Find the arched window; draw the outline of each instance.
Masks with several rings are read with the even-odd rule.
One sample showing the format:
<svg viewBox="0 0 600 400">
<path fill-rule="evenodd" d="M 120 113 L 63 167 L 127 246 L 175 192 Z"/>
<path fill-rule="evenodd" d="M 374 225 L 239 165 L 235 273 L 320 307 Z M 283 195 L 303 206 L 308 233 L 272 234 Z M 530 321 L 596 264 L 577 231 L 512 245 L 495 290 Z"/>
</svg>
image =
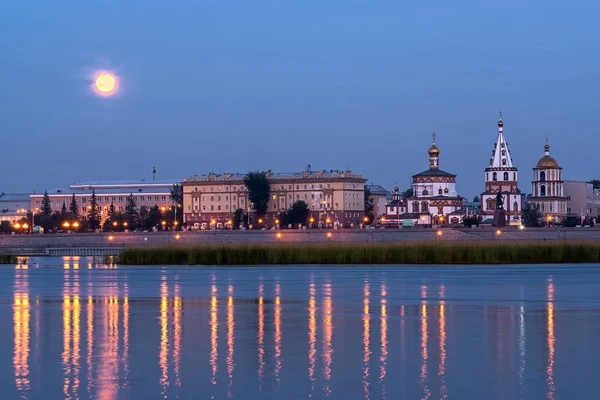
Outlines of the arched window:
<svg viewBox="0 0 600 400">
<path fill-rule="evenodd" d="M 509 180 L 509 176 L 508 172 L 504 172 L 504 180 L 507 181 Z"/>
<path fill-rule="evenodd" d="M 424 196 L 427 196 L 428 194 L 428 192 L 425 188 L 422 192 L 423 197 Z"/>
<path fill-rule="evenodd" d="M 513 180 L 516 181 L 517 180 L 516 176 L 516 172 L 514 172 L 513 175 Z"/>
<path fill-rule="evenodd" d="M 519 211 L 519 207 L 517 202 L 515 201 L 513 205 L 513 210 L 514 212 L 518 212 Z"/>
<path fill-rule="evenodd" d="M 421 204 L 422 213 L 423 212 L 428 212 L 428 203 L 425 201 L 424 200 Z"/>
<path fill-rule="evenodd" d="M 545 171 L 541 171 L 540 174 L 540 181 L 542 181 L 542 182 L 546 181 L 546 175 Z"/>
<path fill-rule="evenodd" d="M 495 172 L 493 172 L 493 181 L 497 181 L 497 173 Z"/>
<path fill-rule="evenodd" d="M 419 211 L 419 203 L 418 201 L 414 201 L 413 204 L 413 213 L 418 213 Z"/>
<path fill-rule="evenodd" d="M 541 185 L 540 188 L 540 194 L 541 196 L 545 196 L 546 194 L 546 189 L 545 185 Z"/>
<path fill-rule="evenodd" d="M 504 157 L 502 160 L 502 165 L 506 165 L 506 160 Z"/>
</svg>

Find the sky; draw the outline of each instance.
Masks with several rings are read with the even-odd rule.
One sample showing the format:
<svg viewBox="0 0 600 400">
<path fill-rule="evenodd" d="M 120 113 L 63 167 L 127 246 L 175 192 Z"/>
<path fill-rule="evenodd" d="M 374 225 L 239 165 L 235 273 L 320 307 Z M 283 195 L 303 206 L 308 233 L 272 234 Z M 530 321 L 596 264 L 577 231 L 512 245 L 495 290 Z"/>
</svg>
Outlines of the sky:
<svg viewBox="0 0 600 400">
<path fill-rule="evenodd" d="M 428 168 L 428 148 L 435 128 L 441 168 L 457 175 L 458 193 L 469 197 L 484 191 L 484 173 L 496 138 L 498 113 L 502 110 L 507 140 L 520 175 L 519 187 L 529 194 L 532 168 L 543 153 L 546 135 L 566 179 L 585 180 L 600 178 L 595 155 L 600 147 L 599 123 L 600 61 L 600 3 L 596 0 L 561 1 L 481 0 L 410 2 L 379 0 L 202 0 L 170 2 L 146 0 L 88 2 L 64 0 L 60 2 L 35 1 L 7 1 L 0 5 L 0 139 L 3 163 L 0 169 L 0 192 L 42 191 L 84 180 L 150 178 L 153 165 L 159 178 L 178 178 L 211 172 L 246 172 L 250 170 L 301 171 L 310 163 L 313 169 L 349 169 L 388 189 L 409 187 L 410 176 Z M 98 96 L 91 88 L 97 71 L 109 71 L 117 77 L 120 89 L 111 97 Z"/>
</svg>

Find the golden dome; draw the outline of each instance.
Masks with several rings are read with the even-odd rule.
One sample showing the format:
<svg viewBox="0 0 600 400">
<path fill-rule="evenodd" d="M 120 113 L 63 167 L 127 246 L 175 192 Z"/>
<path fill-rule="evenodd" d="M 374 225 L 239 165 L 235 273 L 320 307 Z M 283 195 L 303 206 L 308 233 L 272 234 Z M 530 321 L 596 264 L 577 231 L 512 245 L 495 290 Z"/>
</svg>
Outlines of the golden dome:
<svg viewBox="0 0 600 400">
<path fill-rule="evenodd" d="M 430 156 L 437 155 L 441 154 L 440 153 L 440 151 L 438 147 L 434 144 L 429 148 L 428 152 Z"/>
<path fill-rule="evenodd" d="M 548 155 L 544 155 L 538 162 L 537 161 L 536 168 L 559 168 L 558 162 L 552 157 Z"/>
</svg>

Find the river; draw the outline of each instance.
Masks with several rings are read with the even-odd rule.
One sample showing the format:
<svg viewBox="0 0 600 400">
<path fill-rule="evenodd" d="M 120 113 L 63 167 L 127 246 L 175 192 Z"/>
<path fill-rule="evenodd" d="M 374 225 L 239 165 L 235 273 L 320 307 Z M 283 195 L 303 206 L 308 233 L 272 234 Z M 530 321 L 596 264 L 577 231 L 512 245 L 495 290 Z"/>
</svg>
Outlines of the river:
<svg viewBox="0 0 600 400">
<path fill-rule="evenodd" d="M 127 267 L 98 264 L 93 259 L 66 257 L 62 258 L 34 258 L 23 264 L 0 266 L 0 378 L 5 399 L 91 398 L 98 399 L 128 398 L 135 399 L 175 398 L 186 399 L 364 399 L 600 399 L 595 368 L 600 352 L 600 269 L 592 265 L 428 267 L 361 266 L 209 267 Z"/>
</svg>

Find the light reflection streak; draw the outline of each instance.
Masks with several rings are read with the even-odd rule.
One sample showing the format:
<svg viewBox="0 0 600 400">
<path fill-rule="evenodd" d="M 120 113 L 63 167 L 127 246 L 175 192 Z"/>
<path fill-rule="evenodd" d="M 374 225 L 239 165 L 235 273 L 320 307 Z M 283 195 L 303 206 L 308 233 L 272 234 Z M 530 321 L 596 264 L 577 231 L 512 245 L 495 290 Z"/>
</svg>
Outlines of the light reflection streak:
<svg viewBox="0 0 600 400">
<path fill-rule="evenodd" d="M 363 391 L 364 397 L 368 399 L 370 395 L 369 375 L 370 373 L 369 368 L 371 352 L 370 349 L 370 321 L 369 306 L 370 286 L 368 280 L 365 280 L 365 283 L 363 291 L 364 298 L 363 299 Z"/>
<path fill-rule="evenodd" d="M 182 313 L 182 302 L 179 283 L 176 283 L 174 290 L 173 317 L 173 355 L 175 378 L 175 386 L 181 386 L 181 349 L 182 327 L 181 323 Z"/>
<path fill-rule="evenodd" d="M 380 373 L 379 380 L 382 387 L 382 398 L 387 398 L 387 392 L 385 384 L 385 379 L 387 372 L 387 362 L 388 352 L 387 348 L 388 344 L 387 333 L 388 329 L 387 322 L 387 287 L 384 280 L 381 284 L 381 296 L 380 327 L 381 335 L 380 339 L 381 343 L 380 368 Z"/>
<path fill-rule="evenodd" d="M 228 398 L 232 397 L 233 374 L 235 366 L 234 359 L 234 347 L 235 341 L 234 331 L 235 327 L 234 314 L 234 307 L 233 286 L 230 284 L 228 287 L 228 297 L 227 320 L 227 344 L 228 352 L 226 360 L 227 366 L 227 371 L 229 380 L 228 385 Z"/>
<path fill-rule="evenodd" d="M 445 305 L 445 287 L 442 285 L 440 288 L 440 299 L 439 320 L 440 318 L 439 327 L 439 345 L 440 361 L 439 365 L 438 374 L 440 378 L 441 385 L 440 390 L 440 398 L 445 399 L 448 397 L 447 392 L 447 388 L 445 382 L 446 360 L 447 353 L 446 352 L 446 328 Z"/>
<path fill-rule="evenodd" d="M 168 288 L 166 280 L 166 276 L 163 275 L 161 285 L 160 319 L 161 333 L 159 356 L 159 364 L 161 372 L 161 376 L 159 381 L 162 388 L 161 394 L 166 398 L 166 391 L 169 384 L 168 357 L 169 351 L 168 344 Z"/>
<path fill-rule="evenodd" d="M 116 399 L 119 386 L 118 382 L 119 370 L 119 301 L 118 296 L 114 295 L 115 289 L 115 284 L 111 284 L 110 295 L 103 300 L 104 316 L 104 340 L 102 345 L 101 362 L 99 366 L 99 379 L 102 384 L 97 398 L 102 399 Z"/>
<path fill-rule="evenodd" d="M 525 328 L 524 307 L 522 302 L 519 311 L 519 374 L 520 390 L 521 398 L 524 398 L 525 394 L 525 377 L 526 355 L 526 341 Z"/>
<path fill-rule="evenodd" d="M 210 324 L 211 328 L 211 344 L 210 361 L 211 369 L 212 373 L 211 380 L 212 385 L 216 385 L 217 381 L 218 361 L 218 307 L 217 300 L 218 302 L 217 294 L 216 277 L 213 275 L 212 279 L 211 292 Z"/>
<path fill-rule="evenodd" d="M 555 399 L 555 393 L 554 371 L 555 355 L 555 343 L 554 320 L 554 287 L 552 278 L 549 278 L 547 286 L 547 296 L 548 300 L 547 305 L 547 323 L 548 361 L 548 365 L 546 370 L 547 374 L 547 384 L 548 386 L 547 399 Z"/>
<path fill-rule="evenodd" d="M 63 342 L 62 363 L 64 376 L 63 391 L 65 398 L 70 398 L 71 379 L 71 365 L 70 361 L 71 355 L 71 307 L 70 284 L 68 269 L 70 268 L 70 264 L 65 260 L 64 268 L 63 299 L 62 309 L 63 315 Z"/>
<path fill-rule="evenodd" d="M 72 393 L 76 396 L 78 396 L 80 381 L 80 376 L 81 338 L 81 328 L 80 324 L 81 312 L 81 308 L 79 290 L 79 283 L 77 279 L 74 283 L 74 288 L 72 308 L 72 315 L 73 325 L 72 329 L 73 335 L 73 350 L 71 359 L 71 363 L 73 367 L 73 380 Z"/>
<path fill-rule="evenodd" d="M 421 362 L 420 383 L 423 385 L 424 391 L 423 399 L 428 399 L 430 396 L 430 391 L 427 385 L 427 372 L 428 350 L 428 332 L 427 309 L 427 288 L 424 284 L 421 288 L 421 296 L 423 300 L 421 302 Z"/>
<path fill-rule="evenodd" d="M 92 295 L 88 293 L 87 310 L 87 357 L 86 361 L 87 367 L 87 387 L 88 395 L 91 399 L 92 395 L 93 379 L 92 381 L 93 373 L 93 366 L 94 328 L 94 323 L 93 319 L 94 315 L 94 304 L 93 300 Z M 91 293 L 91 280 L 89 284 L 90 286 L 89 293 Z"/>
<path fill-rule="evenodd" d="M 127 386 L 129 381 L 129 299 L 128 286 L 125 282 L 124 288 L 123 311 L 123 352 L 122 359 L 123 357 L 124 380 L 124 386 Z"/>
<path fill-rule="evenodd" d="M 279 376 L 282 366 L 282 361 L 281 357 L 282 351 L 282 343 L 281 320 L 281 292 L 280 283 L 277 281 L 275 285 L 275 297 L 274 318 L 275 328 L 274 337 L 275 365 L 274 374 L 278 385 L 280 383 Z"/>
<path fill-rule="evenodd" d="M 22 270 L 27 270 L 27 265 L 16 265 L 17 272 L 15 272 L 15 288 L 13 310 L 14 334 L 14 349 L 13 362 L 16 390 L 21 393 L 21 397 L 28 398 L 27 394 L 30 388 L 30 373 L 29 364 L 30 342 L 30 306 L 28 280 L 28 272 Z"/>
<path fill-rule="evenodd" d="M 308 370 L 311 387 L 310 397 L 314 396 L 315 384 L 315 377 L 316 351 L 316 302 L 315 297 L 316 293 L 314 279 L 311 273 L 311 278 L 309 286 L 309 319 L 308 323 L 309 343 L 309 350 L 308 354 L 309 370 Z"/>
<path fill-rule="evenodd" d="M 323 350 L 324 372 L 325 384 L 324 388 L 325 396 L 331 395 L 331 386 L 330 382 L 331 378 L 333 353 L 332 342 L 333 328 L 332 317 L 333 313 L 332 300 L 332 287 L 330 282 L 326 282 L 324 286 L 323 313 Z"/>
<path fill-rule="evenodd" d="M 262 390 L 264 371 L 265 364 L 264 359 L 264 293 L 264 286 L 261 278 L 259 285 L 259 291 L 258 314 L 258 333 L 257 337 L 258 347 L 258 367 L 259 391 Z"/>
</svg>

